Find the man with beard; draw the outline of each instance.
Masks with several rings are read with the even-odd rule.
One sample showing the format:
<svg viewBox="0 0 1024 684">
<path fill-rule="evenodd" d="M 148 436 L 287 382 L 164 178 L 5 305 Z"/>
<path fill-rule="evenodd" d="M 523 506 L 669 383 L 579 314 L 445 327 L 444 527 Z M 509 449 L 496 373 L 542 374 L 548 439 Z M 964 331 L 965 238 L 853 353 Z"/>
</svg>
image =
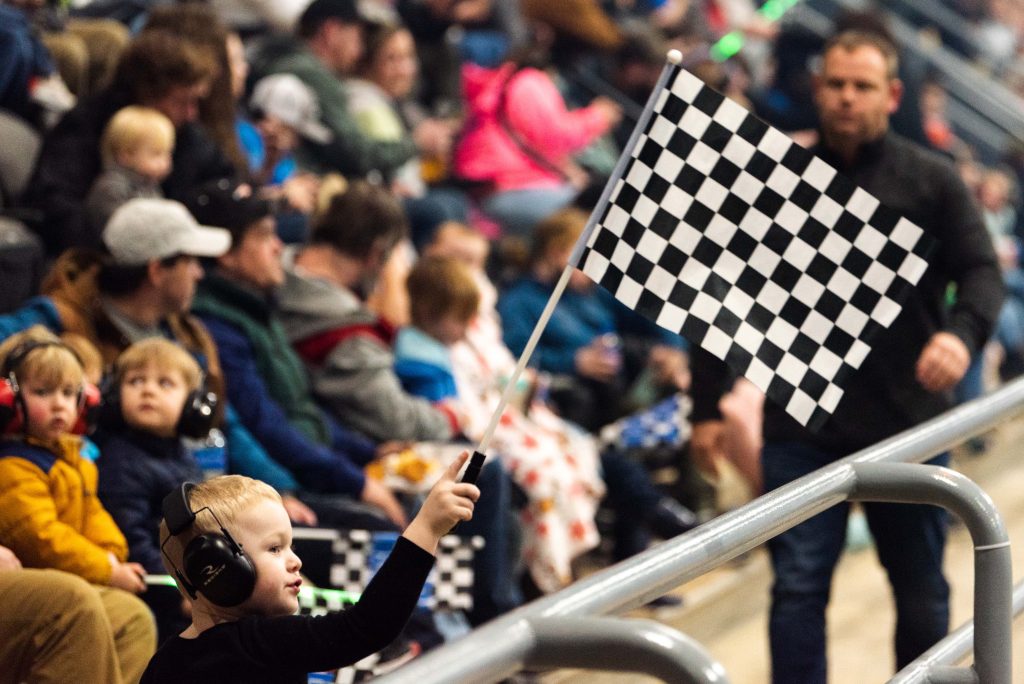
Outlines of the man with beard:
<svg viewBox="0 0 1024 684">
<path fill-rule="evenodd" d="M 850 380 L 835 412 L 820 430 L 812 434 L 771 401 L 765 401 L 762 460 L 765 490 L 771 490 L 938 415 L 952 407 L 951 390 L 967 370 L 972 353 L 981 349 L 992 330 L 1001 305 L 1003 286 L 992 245 L 973 200 L 950 163 L 889 131 L 889 118 L 898 108 L 902 92 L 894 46 L 879 35 L 852 31 L 839 34 L 827 43 L 815 89 L 822 138 L 813 152 L 892 209 L 939 240 L 919 285 L 910 292 L 895 322 L 873 343 L 873 350 Z M 770 627 L 773 681 L 780 684 L 822 683 L 826 682 L 825 617 L 833 571 L 843 548 L 849 504 L 841 503 L 768 541 L 774 573 Z M 934 506 L 881 503 L 863 505 L 880 561 L 888 573 L 898 611 L 895 635 L 896 669 L 902 669 L 946 634 L 949 617 L 949 588 L 941 568 L 946 532 L 945 512 Z M 722 430 L 716 403 L 727 383 L 723 365 L 705 352 L 693 364 L 695 457 L 712 462 Z M 956 284 L 955 303 L 948 305 L 947 292 L 950 283 Z M 929 463 L 946 465 L 949 454 L 942 454 Z"/>
</svg>

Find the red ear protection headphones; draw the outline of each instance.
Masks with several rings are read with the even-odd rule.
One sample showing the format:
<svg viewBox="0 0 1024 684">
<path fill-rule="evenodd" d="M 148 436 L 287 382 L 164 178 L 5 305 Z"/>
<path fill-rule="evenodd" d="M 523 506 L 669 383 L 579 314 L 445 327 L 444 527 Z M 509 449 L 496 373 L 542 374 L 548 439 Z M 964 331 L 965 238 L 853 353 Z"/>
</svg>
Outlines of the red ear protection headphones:
<svg viewBox="0 0 1024 684">
<path fill-rule="evenodd" d="M 60 341 L 29 341 L 17 346 L 8 354 L 0 370 L 0 434 L 16 434 L 25 431 L 27 410 L 17 375 L 21 366 L 29 354 L 39 349 L 50 347 L 60 347 L 68 350 L 81 365 L 81 360 L 75 351 Z M 78 419 L 70 431 L 74 434 L 86 434 L 100 403 L 100 390 L 94 385 L 85 381 L 77 397 Z"/>
</svg>

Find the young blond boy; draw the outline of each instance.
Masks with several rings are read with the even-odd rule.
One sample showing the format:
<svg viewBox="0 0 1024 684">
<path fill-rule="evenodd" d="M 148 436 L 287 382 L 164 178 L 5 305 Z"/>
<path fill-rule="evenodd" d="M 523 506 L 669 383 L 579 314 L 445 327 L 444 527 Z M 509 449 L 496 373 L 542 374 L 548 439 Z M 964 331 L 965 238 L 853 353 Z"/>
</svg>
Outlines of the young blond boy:
<svg viewBox="0 0 1024 684">
<path fill-rule="evenodd" d="M 478 314 L 480 303 L 480 292 L 474 277 L 465 264 L 452 257 L 426 256 L 417 261 L 407 280 L 412 326 L 404 328 L 399 332 L 395 344 L 395 370 L 407 392 L 438 402 L 457 397 L 451 358 L 451 347 L 465 338 L 469 325 Z"/>
<path fill-rule="evenodd" d="M 162 516 L 161 502 L 165 494 L 185 482 L 202 479 L 201 468 L 182 442 L 179 426 L 187 398 L 199 389 L 202 381 L 201 369 L 193 357 L 181 346 L 164 338 L 147 338 L 128 347 L 117 359 L 104 399 L 108 404 L 101 413 L 101 421 L 94 437 L 102 455 L 99 461 L 99 497 L 128 540 L 130 559 L 139 563 L 150 573 L 163 573 L 163 565 L 159 547 L 158 527 Z"/>
<path fill-rule="evenodd" d="M 202 383 L 202 372 L 197 362 L 184 348 L 168 339 L 158 337 L 144 339 L 128 347 L 116 360 L 105 395 L 98 428 L 93 436 L 101 455 L 98 461 L 100 499 L 127 538 L 130 560 L 139 563 L 147 573 L 159 574 L 164 572 L 159 545 L 159 526 L 162 515 L 161 502 L 168 491 L 180 487 L 184 482 L 203 479 L 201 468 L 182 440 L 182 417 L 190 397 L 196 396 Z M 160 641 L 181 631 L 189 623 L 177 594 L 161 586 L 148 592 L 144 598 L 156 617 Z"/>
<path fill-rule="evenodd" d="M 0 440 L 0 544 L 11 549 L 25 567 L 58 569 L 76 575 L 96 585 L 114 631 L 122 676 L 127 681 L 136 681 L 155 646 L 155 629 L 145 605 L 129 594 L 145 591 L 142 566 L 127 562 L 126 539 L 96 497 L 97 473 L 95 465 L 80 455 L 81 437 L 71 433 L 79 418 L 84 388 L 83 367 L 74 353 L 49 331 L 37 326 L 9 338 L 0 347 L 3 379 L 12 398 L 14 419 L 3 426 L 4 435 Z"/>
<path fill-rule="evenodd" d="M 87 196 L 85 206 L 88 221 L 96 235 L 100 235 L 109 218 L 119 206 L 134 198 L 163 198 L 161 184 L 172 170 L 172 156 L 175 143 L 175 129 L 170 119 L 156 109 L 132 105 L 117 111 L 107 124 L 100 142 L 103 171 L 95 180 Z"/>
<path fill-rule="evenodd" d="M 277 492 L 264 483 L 237 475 L 221 476 L 171 493 L 165 503 L 165 521 L 160 528 L 167 571 L 179 578 L 179 589 L 193 598 L 192 625 L 160 648 L 144 674 L 142 682 L 306 682 L 307 672 L 340 668 L 383 648 L 398 635 L 415 606 L 440 539 L 460 520 L 469 520 L 480 491 L 473 485 L 455 482 L 468 454 L 463 453 L 442 476 L 356 605 L 349 610 L 320 617 L 297 616 L 301 561 L 293 552 L 291 524 Z M 208 562 L 193 548 L 210 544 L 225 544 L 232 568 L 222 574 L 223 562 Z M 180 524 L 174 511 L 187 510 L 184 528 L 171 533 L 167 522 Z M 252 569 L 238 574 L 238 562 Z"/>
</svg>

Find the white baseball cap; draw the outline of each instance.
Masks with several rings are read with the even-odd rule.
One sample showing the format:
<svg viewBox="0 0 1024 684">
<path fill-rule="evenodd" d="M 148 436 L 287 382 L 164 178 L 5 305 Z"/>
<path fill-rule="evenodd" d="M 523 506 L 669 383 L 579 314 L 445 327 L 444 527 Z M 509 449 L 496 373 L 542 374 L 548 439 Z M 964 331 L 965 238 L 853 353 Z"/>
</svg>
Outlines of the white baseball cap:
<svg viewBox="0 0 1024 684">
<path fill-rule="evenodd" d="M 333 139 L 333 132 L 320 122 L 320 108 L 316 95 L 303 81 L 293 74 L 281 73 L 264 77 L 256 83 L 250 101 L 250 108 L 275 117 L 294 129 L 300 135 L 316 143 L 327 144 Z"/>
<path fill-rule="evenodd" d="M 152 198 L 134 198 L 119 207 L 110 218 L 103 231 L 103 241 L 116 263 L 127 266 L 144 264 L 155 259 L 162 259 L 180 254 L 199 257 L 217 257 L 227 252 L 231 245 L 231 233 L 226 229 L 199 225 L 184 205 L 176 201 Z"/>
</svg>

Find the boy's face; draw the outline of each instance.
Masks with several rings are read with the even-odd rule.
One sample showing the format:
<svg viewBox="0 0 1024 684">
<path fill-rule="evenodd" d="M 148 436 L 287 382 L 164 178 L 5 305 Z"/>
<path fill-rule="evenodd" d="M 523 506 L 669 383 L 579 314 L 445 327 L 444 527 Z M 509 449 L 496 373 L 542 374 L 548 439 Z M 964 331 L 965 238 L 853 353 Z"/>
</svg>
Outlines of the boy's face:
<svg viewBox="0 0 1024 684">
<path fill-rule="evenodd" d="M 134 171 L 154 183 L 160 183 L 167 177 L 171 170 L 172 164 L 172 155 L 171 150 L 155 144 L 143 143 L 133 150 L 123 152 L 118 159 L 119 164 Z"/>
<path fill-rule="evenodd" d="M 62 435 L 70 432 L 77 421 L 79 412 L 78 399 L 81 387 L 80 383 L 67 381 L 56 385 L 41 383 L 26 377 L 21 383 L 21 394 L 25 402 L 27 413 L 26 435 L 42 441 L 52 442 Z"/>
<path fill-rule="evenodd" d="M 298 610 L 298 593 L 302 582 L 299 572 L 303 563 L 292 549 L 292 527 L 287 513 L 280 503 L 267 499 L 263 499 L 238 515 L 232 527 L 232 534 L 251 560 L 256 571 L 257 579 L 253 594 L 241 607 L 249 614 L 268 616 L 291 615 Z"/>
<path fill-rule="evenodd" d="M 458 316 L 447 314 L 433 322 L 425 332 L 446 346 L 451 346 L 464 339 L 470 322 Z"/>
<path fill-rule="evenodd" d="M 122 378 L 120 388 L 122 411 L 125 422 L 132 427 L 162 437 L 174 437 L 189 389 L 183 373 L 175 369 L 162 369 L 150 364 L 144 367 L 127 371 Z"/>
</svg>

